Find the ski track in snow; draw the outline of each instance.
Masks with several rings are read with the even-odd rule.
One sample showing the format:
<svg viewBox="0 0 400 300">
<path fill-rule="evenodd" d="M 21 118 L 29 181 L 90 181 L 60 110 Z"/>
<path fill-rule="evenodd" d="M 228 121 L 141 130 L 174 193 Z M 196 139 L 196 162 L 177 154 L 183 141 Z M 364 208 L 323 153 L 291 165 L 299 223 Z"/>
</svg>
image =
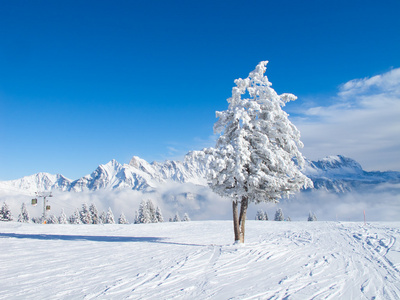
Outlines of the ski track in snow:
<svg viewBox="0 0 400 300">
<path fill-rule="evenodd" d="M 368 223 L 308 222 L 282 222 L 246 221 L 246 245 L 232 245 L 233 231 L 231 221 L 201 221 L 195 222 L 130 225 L 42 225 L 0 222 L 0 299 L 223 299 L 400 299 L 400 223 Z"/>
</svg>

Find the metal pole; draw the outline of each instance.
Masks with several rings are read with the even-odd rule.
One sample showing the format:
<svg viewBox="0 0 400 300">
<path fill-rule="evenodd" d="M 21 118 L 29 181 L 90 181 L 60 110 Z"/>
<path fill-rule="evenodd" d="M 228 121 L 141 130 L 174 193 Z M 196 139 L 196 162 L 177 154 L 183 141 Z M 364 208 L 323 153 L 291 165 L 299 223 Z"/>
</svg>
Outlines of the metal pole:
<svg viewBox="0 0 400 300">
<path fill-rule="evenodd" d="M 47 222 L 46 221 L 46 209 L 47 199 L 45 198 L 49 197 L 53 197 L 50 191 L 50 193 L 44 193 L 44 192 L 42 193 L 36 192 L 37 197 L 39 198 L 43 198 L 43 215 L 42 213 L 43 223 Z"/>
<path fill-rule="evenodd" d="M 43 196 L 43 201 L 44 199 L 43 204 L 43 223 L 47 222 L 46 221 L 46 196 Z"/>
</svg>

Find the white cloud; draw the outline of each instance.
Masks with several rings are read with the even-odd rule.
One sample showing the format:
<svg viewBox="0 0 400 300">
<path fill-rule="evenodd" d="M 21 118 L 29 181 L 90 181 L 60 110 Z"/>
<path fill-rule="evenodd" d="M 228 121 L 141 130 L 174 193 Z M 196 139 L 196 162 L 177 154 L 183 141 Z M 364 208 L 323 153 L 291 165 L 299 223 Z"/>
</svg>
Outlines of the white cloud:
<svg viewBox="0 0 400 300">
<path fill-rule="evenodd" d="M 303 111 L 301 115 L 293 120 L 296 126 L 300 129 L 305 147 L 302 152 L 309 158 L 314 159 L 322 158 L 327 155 L 343 154 L 359 161 L 366 170 L 400 170 L 400 68 L 369 78 L 352 80 L 340 86 L 334 105 L 313 107 Z"/>
<path fill-rule="evenodd" d="M 300 193 L 290 200 L 283 200 L 280 206 L 287 215 L 291 216 L 292 220 L 307 220 L 308 212 L 310 211 L 314 212 L 319 220 L 330 221 L 363 221 L 363 214 L 365 210 L 367 221 L 397 221 L 400 210 L 400 202 L 398 201 L 399 185 L 390 184 L 386 184 L 381 186 L 371 187 L 363 192 L 355 192 L 344 194 L 339 194 L 329 193 L 322 191 L 315 191 L 307 193 Z"/>
<path fill-rule="evenodd" d="M 232 210 L 231 201 L 220 197 L 211 192 L 209 188 L 188 184 L 169 183 L 163 186 L 156 193 L 144 193 L 130 190 L 86 192 L 78 193 L 55 193 L 49 202 L 52 210 L 48 213 L 58 216 L 63 208 L 68 217 L 72 214 L 75 209 L 81 209 L 83 203 L 95 204 L 99 212 L 106 211 L 111 206 L 116 221 L 123 211 L 129 221 L 133 223 L 135 212 L 143 199 L 151 199 L 153 203 L 161 208 L 165 221 L 174 216 L 177 211 L 182 216 L 186 211 L 193 220 L 230 220 L 232 216 Z M 268 213 L 269 219 L 273 220 L 276 209 L 282 207 L 285 217 L 290 216 L 293 221 L 306 221 L 310 210 L 314 212 L 320 221 L 363 221 L 363 213 L 365 209 L 367 221 L 397 221 L 400 210 L 400 203 L 398 199 L 400 185 L 388 184 L 375 187 L 362 193 L 334 194 L 321 191 L 314 191 L 306 193 L 300 193 L 288 199 L 284 199 L 278 204 L 263 203 L 258 205 L 250 204 L 247 215 L 248 219 L 254 219 L 257 210 L 261 208 Z M 17 219 L 22 203 L 26 203 L 31 217 L 41 217 L 42 209 L 40 203 L 35 207 L 30 206 L 30 198 L 24 195 L 0 193 L 0 204 L 6 201 L 10 208 L 15 219 Z M 191 193 L 193 198 L 187 197 L 187 193 Z"/>
<path fill-rule="evenodd" d="M 343 98 L 355 97 L 359 97 L 361 95 L 375 94 L 380 92 L 384 94 L 393 94 L 398 96 L 400 93 L 400 68 L 396 68 L 386 73 L 369 78 L 357 79 L 352 80 L 340 86 L 339 96 Z"/>
</svg>

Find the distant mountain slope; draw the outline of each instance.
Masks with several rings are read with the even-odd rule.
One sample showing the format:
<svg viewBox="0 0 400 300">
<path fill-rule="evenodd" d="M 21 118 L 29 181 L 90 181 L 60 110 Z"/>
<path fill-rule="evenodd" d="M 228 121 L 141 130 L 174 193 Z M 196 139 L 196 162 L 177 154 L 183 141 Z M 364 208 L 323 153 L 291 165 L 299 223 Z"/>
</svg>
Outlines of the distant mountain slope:
<svg viewBox="0 0 400 300">
<path fill-rule="evenodd" d="M 339 193 L 348 192 L 357 189 L 370 187 L 383 183 L 400 183 L 400 172 L 391 171 L 381 172 L 377 171 L 371 172 L 364 171 L 359 163 L 352 159 L 340 155 L 335 156 L 330 156 L 315 162 L 316 161 L 308 161 L 305 172 L 306 175 L 313 181 L 315 189 L 324 190 L 331 192 Z"/>
<path fill-rule="evenodd" d="M 104 189 L 108 190 L 129 188 L 130 189 L 142 191 L 150 191 L 155 189 L 161 184 L 168 181 L 172 181 L 180 183 L 192 183 L 200 185 L 206 185 L 205 174 L 205 168 L 197 163 L 184 163 L 177 161 L 166 161 L 163 163 L 154 162 L 150 164 L 146 161 L 134 155 L 129 164 L 121 164 L 114 160 L 98 167 L 94 172 L 90 174 L 73 181 L 59 174 L 55 175 L 44 173 L 39 173 L 29 176 L 24 177 L 20 179 L 0 182 L 0 189 L 19 190 L 25 191 L 33 193 L 39 191 L 51 191 L 55 190 L 80 192 L 85 191 L 94 191 Z"/>
<path fill-rule="evenodd" d="M 47 191 L 56 190 L 65 191 L 69 191 L 72 182 L 73 181 L 59 174 L 55 175 L 41 172 L 36 174 L 24 177 L 20 179 L 8 181 L 4 181 L 0 182 L 0 189 L 14 190 L 16 191 L 20 190 L 29 192 L 33 193 L 39 191 Z"/>
<path fill-rule="evenodd" d="M 76 192 L 87 191 L 122 189 L 126 188 L 141 191 L 151 191 L 156 189 L 159 185 L 168 181 L 179 183 L 193 183 L 199 185 L 206 185 L 205 175 L 206 173 L 205 166 L 190 157 L 183 162 L 177 161 L 166 161 L 162 163 L 155 162 L 150 163 L 134 155 L 129 164 L 120 164 L 115 159 L 104 165 L 100 165 L 93 173 L 73 181 L 59 174 L 53 175 L 46 173 L 40 173 L 14 180 L 0 182 L 0 189 L 22 190 L 33 193 L 39 191 L 72 191 Z M 400 172 L 389 171 L 385 172 L 368 172 L 363 170 L 360 164 L 352 159 L 339 155 L 337 156 L 330 156 L 317 161 L 307 161 L 304 173 L 313 181 L 315 189 L 324 190 L 336 193 L 342 193 L 383 183 L 400 183 Z"/>
</svg>

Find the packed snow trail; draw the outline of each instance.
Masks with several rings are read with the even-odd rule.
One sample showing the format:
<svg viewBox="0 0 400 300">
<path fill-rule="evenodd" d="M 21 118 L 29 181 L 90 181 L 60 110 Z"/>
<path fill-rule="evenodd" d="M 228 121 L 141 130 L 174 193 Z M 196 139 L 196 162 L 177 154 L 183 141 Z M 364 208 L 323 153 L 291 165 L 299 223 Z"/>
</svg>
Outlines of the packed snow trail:
<svg viewBox="0 0 400 300">
<path fill-rule="evenodd" d="M 43 225 L 0 222 L 0 299 L 228 299 L 400 299 L 400 223 L 373 223 L 365 225 L 361 223 L 247 221 L 246 245 L 232 245 L 233 231 L 231 221 L 192 222 L 127 225 Z"/>
</svg>

